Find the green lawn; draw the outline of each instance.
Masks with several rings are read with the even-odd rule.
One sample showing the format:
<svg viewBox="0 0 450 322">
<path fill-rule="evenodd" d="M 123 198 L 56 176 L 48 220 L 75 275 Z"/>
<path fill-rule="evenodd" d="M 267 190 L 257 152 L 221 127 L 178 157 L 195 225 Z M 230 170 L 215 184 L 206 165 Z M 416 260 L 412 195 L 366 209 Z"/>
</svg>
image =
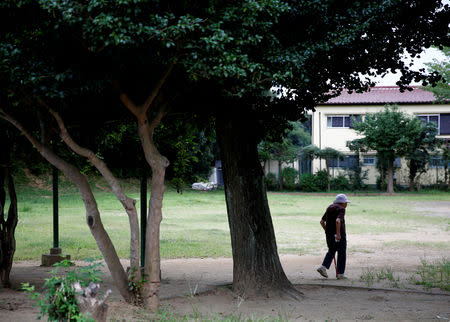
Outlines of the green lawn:
<svg viewBox="0 0 450 322">
<path fill-rule="evenodd" d="M 187 190 L 181 195 L 170 189 L 165 195 L 163 209 L 163 221 L 161 225 L 161 257 L 166 258 L 189 257 L 210 257 L 231 256 L 230 238 L 223 191 L 201 192 Z M 420 226 L 440 227 L 448 232 L 450 223 L 448 218 L 427 216 L 413 210 L 416 204 L 422 201 L 437 201 L 450 200 L 450 194 L 437 192 L 418 194 L 399 194 L 395 196 L 359 195 L 349 194 L 349 198 L 352 202 L 347 209 L 347 229 L 349 234 L 378 234 L 405 232 Z M 334 200 L 332 195 L 305 195 L 282 193 L 269 193 L 268 197 L 280 253 L 303 254 L 316 254 L 322 251 L 324 246 L 322 229 L 318 223 L 325 209 Z M 52 204 L 51 191 L 48 186 L 42 189 L 19 186 L 18 191 L 19 223 L 16 230 L 17 249 L 14 260 L 40 259 L 41 254 L 47 253 L 53 245 L 52 224 Z M 69 184 L 62 182 L 60 192 L 60 247 L 74 259 L 83 259 L 87 257 L 101 257 L 100 253 L 86 224 L 84 207 L 75 188 Z M 128 219 L 120 204 L 111 193 L 95 188 L 95 194 L 100 209 L 103 222 L 115 245 L 120 257 L 127 258 L 129 254 L 129 234 Z M 139 198 L 138 186 L 131 181 L 124 183 L 128 194 L 135 199 Z M 422 243 L 421 246 L 448 250 L 450 246 L 444 243 Z M 362 245 L 358 251 L 365 251 Z"/>
</svg>

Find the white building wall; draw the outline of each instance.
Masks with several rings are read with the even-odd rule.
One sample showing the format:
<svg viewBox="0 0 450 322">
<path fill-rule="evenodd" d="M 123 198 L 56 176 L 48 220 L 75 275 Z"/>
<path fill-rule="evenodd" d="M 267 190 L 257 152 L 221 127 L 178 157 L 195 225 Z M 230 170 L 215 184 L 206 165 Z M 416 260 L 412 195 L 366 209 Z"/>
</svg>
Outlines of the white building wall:
<svg viewBox="0 0 450 322">
<path fill-rule="evenodd" d="M 262 163 L 264 174 L 266 175 L 269 173 L 273 173 L 278 179 L 279 174 L 278 163 L 278 161 L 274 160 L 269 160 L 264 163 Z M 296 169 L 297 171 L 299 170 L 298 166 L 298 162 L 296 159 L 294 162 L 290 163 L 283 163 L 282 165 L 282 169 L 288 167 Z"/>
<path fill-rule="evenodd" d="M 363 116 L 369 113 L 374 113 L 384 109 L 384 105 L 321 105 L 316 107 L 316 111 L 312 115 L 312 144 L 322 149 L 328 147 L 333 148 L 347 154 L 353 154 L 346 146 L 347 142 L 361 137 L 356 131 L 350 128 L 331 128 L 327 127 L 327 116 L 339 116 L 359 115 Z M 399 110 L 411 115 L 450 113 L 450 104 L 410 104 L 408 105 L 399 105 Z M 432 168 L 425 174 L 421 175 L 420 180 L 421 184 L 428 185 L 436 184 L 436 180 L 444 181 L 444 172 L 443 168 Z M 402 168 L 397 171 L 397 183 L 405 186 L 409 184 L 408 174 L 407 176 L 408 168 L 405 160 L 402 160 Z M 363 170 L 368 170 L 368 178 L 365 183 L 374 185 L 379 174 L 375 166 L 363 166 Z M 326 169 L 324 160 L 316 159 L 312 161 L 312 172 L 314 173 L 320 170 Z M 343 174 L 347 172 L 334 169 L 334 177 L 339 173 Z M 444 139 L 450 139 L 450 135 L 439 135 L 438 137 Z M 374 151 L 368 154 L 374 154 Z"/>
</svg>

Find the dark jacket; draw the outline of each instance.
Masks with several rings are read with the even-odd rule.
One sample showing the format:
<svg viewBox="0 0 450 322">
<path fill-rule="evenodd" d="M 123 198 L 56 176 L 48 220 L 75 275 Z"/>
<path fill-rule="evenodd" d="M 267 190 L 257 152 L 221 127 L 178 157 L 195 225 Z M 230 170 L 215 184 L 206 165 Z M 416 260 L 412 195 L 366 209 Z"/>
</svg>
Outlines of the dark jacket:
<svg viewBox="0 0 450 322">
<path fill-rule="evenodd" d="M 343 238 L 346 234 L 345 225 L 345 208 L 343 207 L 339 204 L 334 204 L 333 202 L 327 209 L 325 213 L 322 218 L 322 220 L 326 222 L 325 234 L 333 236 L 336 234 L 336 219 L 339 218 L 341 223 L 340 229 L 340 233 Z"/>
</svg>

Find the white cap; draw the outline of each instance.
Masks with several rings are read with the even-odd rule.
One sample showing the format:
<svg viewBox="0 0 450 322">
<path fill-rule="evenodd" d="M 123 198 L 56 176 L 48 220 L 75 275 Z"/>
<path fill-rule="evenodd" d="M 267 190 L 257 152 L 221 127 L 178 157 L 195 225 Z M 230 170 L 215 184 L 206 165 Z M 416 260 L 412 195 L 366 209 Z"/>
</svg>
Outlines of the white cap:
<svg viewBox="0 0 450 322">
<path fill-rule="evenodd" d="M 335 199 L 334 203 L 339 204 L 344 203 L 348 203 L 350 202 L 347 198 L 345 194 L 338 194 Z"/>
</svg>

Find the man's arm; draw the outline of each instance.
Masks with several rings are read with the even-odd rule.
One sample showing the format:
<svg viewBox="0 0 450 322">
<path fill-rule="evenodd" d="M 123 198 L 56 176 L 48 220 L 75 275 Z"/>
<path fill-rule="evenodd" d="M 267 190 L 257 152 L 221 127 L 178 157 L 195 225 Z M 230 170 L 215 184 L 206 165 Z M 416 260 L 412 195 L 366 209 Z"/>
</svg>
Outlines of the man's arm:
<svg viewBox="0 0 450 322">
<path fill-rule="evenodd" d="M 341 239 L 340 230 L 341 226 L 341 222 L 340 218 L 337 218 L 336 221 L 336 235 L 335 237 L 336 241 L 340 241 Z"/>
<path fill-rule="evenodd" d="M 326 222 L 322 219 L 320 222 L 321 225 L 324 230 L 326 229 Z"/>
</svg>

